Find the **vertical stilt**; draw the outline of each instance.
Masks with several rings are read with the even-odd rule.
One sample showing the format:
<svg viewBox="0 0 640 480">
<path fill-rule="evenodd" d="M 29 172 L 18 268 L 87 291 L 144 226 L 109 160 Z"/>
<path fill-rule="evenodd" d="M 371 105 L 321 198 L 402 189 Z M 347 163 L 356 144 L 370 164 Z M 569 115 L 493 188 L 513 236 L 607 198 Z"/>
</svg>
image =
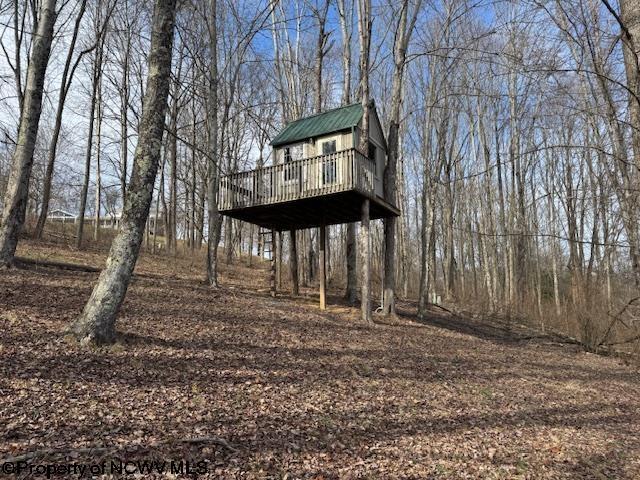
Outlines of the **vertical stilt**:
<svg viewBox="0 0 640 480">
<path fill-rule="evenodd" d="M 326 257 L 325 253 L 326 247 L 326 226 L 321 226 L 319 230 L 319 281 L 320 285 L 319 289 L 320 293 L 320 309 L 325 311 L 326 307 Z"/>
<path fill-rule="evenodd" d="M 271 247 L 270 270 L 270 292 L 272 297 L 276 296 L 276 250 L 277 250 L 276 245 L 276 235 L 275 230 L 271 230 Z"/>
<path fill-rule="evenodd" d="M 299 284 L 298 267 L 297 244 L 297 239 L 296 230 L 290 230 L 290 256 L 289 260 L 290 266 L 290 272 L 292 287 L 292 296 L 299 296 Z"/>
<path fill-rule="evenodd" d="M 282 255 L 283 239 L 282 232 L 278 232 L 277 247 L 276 245 L 277 257 L 276 255 L 277 261 L 277 289 L 282 291 Z"/>
<path fill-rule="evenodd" d="M 362 206 L 362 212 L 360 234 L 360 241 L 359 250 L 361 270 L 361 316 L 364 321 L 370 323 L 372 322 L 371 305 L 371 253 L 370 226 L 369 199 L 364 199 Z"/>
</svg>

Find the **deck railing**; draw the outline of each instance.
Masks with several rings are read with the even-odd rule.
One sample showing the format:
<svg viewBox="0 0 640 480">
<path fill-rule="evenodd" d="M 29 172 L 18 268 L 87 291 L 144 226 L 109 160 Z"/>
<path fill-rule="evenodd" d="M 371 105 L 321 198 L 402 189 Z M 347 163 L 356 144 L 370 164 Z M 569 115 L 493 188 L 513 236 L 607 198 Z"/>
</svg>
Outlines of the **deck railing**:
<svg viewBox="0 0 640 480">
<path fill-rule="evenodd" d="M 375 195 L 375 163 L 355 149 L 341 151 L 248 171 L 231 174 L 220 178 L 218 209 L 222 211 L 254 206 L 271 204 L 353 190 L 357 190 L 366 195 L 371 196 Z"/>
</svg>

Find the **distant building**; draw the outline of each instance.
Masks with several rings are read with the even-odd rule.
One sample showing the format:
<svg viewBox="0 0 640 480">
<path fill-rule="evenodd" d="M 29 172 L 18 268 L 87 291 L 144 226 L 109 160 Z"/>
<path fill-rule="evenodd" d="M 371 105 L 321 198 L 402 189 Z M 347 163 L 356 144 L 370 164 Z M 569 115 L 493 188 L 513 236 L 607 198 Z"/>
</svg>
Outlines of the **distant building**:
<svg viewBox="0 0 640 480">
<path fill-rule="evenodd" d="M 64 223 L 75 223 L 78 216 L 67 211 L 60 209 L 54 209 L 49 211 L 47 218 L 50 221 L 58 221 Z"/>
</svg>

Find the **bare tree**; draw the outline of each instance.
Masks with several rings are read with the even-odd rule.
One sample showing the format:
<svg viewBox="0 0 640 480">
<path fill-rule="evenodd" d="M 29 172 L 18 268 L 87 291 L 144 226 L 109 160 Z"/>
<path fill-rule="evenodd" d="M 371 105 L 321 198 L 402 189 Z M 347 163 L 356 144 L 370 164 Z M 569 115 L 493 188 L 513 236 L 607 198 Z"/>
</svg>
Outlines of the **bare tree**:
<svg viewBox="0 0 640 480">
<path fill-rule="evenodd" d="M 418 1 L 410 13 L 410 0 L 404 0 L 401 4 L 394 40 L 394 67 L 391 98 L 391 114 L 389 120 L 389 128 L 387 138 L 387 163 L 384 174 L 385 199 L 397 206 L 397 169 L 399 149 L 399 126 L 400 122 L 404 75 L 408 46 L 417 18 L 420 8 L 421 0 Z M 385 249 L 382 308 L 382 313 L 386 315 L 395 315 L 396 261 L 396 217 L 391 217 L 384 220 Z"/>
<path fill-rule="evenodd" d="M 218 60 L 217 53 L 218 45 L 217 22 L 217 0 L 210 0 L 209 22 L 210 50 L 211 57 L 209 75 L 208 132 L 209 147 L 208 152 L 209 157 L 208 164 L 208 224 L 207 277 L 209 285 L 217 286 L 217 269 L 218 265 L 217 256 L 217 249 L 220 238 L 220 220 L 217 205 L 218 173 L 219 168 L 218 155 L 218 71 L 217 66 Z"/>
<path fill-rule="evenodd" d="M 81 249 L 83 242 L 85 217 L 90 178 L 93 145 L 94 125 L 96 114 L 96 109 L 101 109 L 99 92 L 101 87 L 103 66 L 104 36 L 104 28 L 108 21 L 108 16 L 102 19 L 99 10 L 96 15 L 95 31 L 98 39 L 98 43 L 92 63 L 92 84 L 91 97 L 89 111 L 89 121 L 86 150 L 85 159 L 85 164 L 82 188 L 80 196 L 80 207 L 77 221 L 76 242 L 76 247 Z M 99 208 L 97 208 L 95 221 L 98 225 Z M 50 157 L 50 161 L 49 165 L 53 168 L 53 159 L 56 157 Z M 42 220 L 42 227 L 40 227 L 41 217 L 38 224 L 38 228 L 44 228 L 44 220 Z M 62 114 L 61 106 L 58 114 Z M 55 149 L 53 142 L 51 148 Z M 51 149 L 48 155 L 52 155 Z M 99 198 L 99 192 L 95 193 Z M 43 206 L 43 212 L 47 207 Z"/>
<path fill-rule="evenodd" d="M 0 266 L 9 266 L 13 261 L 18 241 L 18 236 L 24 223 L 33 161 L 33 156 L 40 119 L 45 76 L 50 52 L 56 15 L 56 0 L 45 0 L 41 5 L 39 14 L 38 27 L 35 37 L 28 68 L 24 96 L 21 106 L 20 124 L 16 146 L 3 204 L 2 224 L 0 228 Z"/>
<path fill-rule="evenodd" d="M 113 241 L 106 264 L 81 315 L 69 326 L 69 332 L 83 344 L 90 343 L 102 344 L 112 342 L 115 337 L 115 323 L 117 314 L 123 301 L 136 263 L 140 248 L 152 198 L 152 193 L 160 158 L 160 150 L 169 90 L 176 4 L 176 0 L 156 0 L 152 23 L 151 43 L 148 60 L 149 68 L 138 142 L 134 157 L 133 171 L 123 212 L 120 231 Z"/>
<path fill-rule="evenodd" d="M 351 103 L 351 75 L 352 61 L 351 48 L 352 32 L 353 0 L 338 0 L 337 4 L 342 37 L 342 66 L 343 84 L 341 101 L 342 105 L 347 105 Z M 346 299 L 351 303 L 355 303 L 357 299 L 357 276 L 356 265 L 357 261 L 356 244 L 356 223 L 348 223 L 346 230 L 345 244 L 346 256 L 347 275 L 346 282 Z"/>
<path fill-rule="evenodd" d="M 72 62 L 75 52 L 75 48 L 82 20 L 86 10 L 87 0 L 80 0 L 79 8 L 74 25 L 71 41 L 68 50 L 61 81 L 54 126 L 49 148 L 44 183 L 42 206 L 38 219 L 35 234 L 37 238 L 41 238 L 43 233 L 49 207 L 54 166 L 57 148 L 62 122 L 62 118 L 66 100 L 72 83 L 75 71 L 84 55 L 88 53 L 92 49 L 87 49 L 79 54 L 72 66 Z"/>
<path fill-rule="evenodd" d="M 370 95 L 369 95 L 370 41 L 372 24 L 371 15 L 371 0 L 358 0 L 358 25 L 360 48 L 360 92 L 363 111 L 362 124 L 358 147 L 364 155 L 368 155 L 369 133 Z M 371 302 L 371 239 L 370 228 L 369 199 L 364 199 L 362 206 L 362 218 L 360 232 L 359 250 L 361 274 L 361 318 L 368 323 L 372 323 Z"/>
</svg>

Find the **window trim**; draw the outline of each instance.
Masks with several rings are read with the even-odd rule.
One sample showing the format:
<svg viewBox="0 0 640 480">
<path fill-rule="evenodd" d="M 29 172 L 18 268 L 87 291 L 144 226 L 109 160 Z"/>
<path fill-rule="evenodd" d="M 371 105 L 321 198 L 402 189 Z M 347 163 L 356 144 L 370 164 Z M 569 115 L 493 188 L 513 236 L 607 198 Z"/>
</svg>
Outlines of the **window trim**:
<svg viewBox="0 0 640 480">
<path fill-rule="evenodd" d="M 299 180 L 299 175 L 301 178 L 302 172 L 298 173 L 296 167 L 288 164 L 290 164 L 298 160 L 304 159 L 304 145 L 300 143 L 296 143 L 288 145 L 283 148 L 283 180 L 285 184 L 293 183 Z M 292 148 L 299 148 L 301 151 L 301 159 L 294 159 L 292 153 Z"/>
<path fill-rule="evenodd" d="M 367 149 L 368 149 L 367 153 L 367 157 L 374 162 L 374 174 L 377 179 L 379 176 L 378 167 L 377 156 L 378 150 L 380 147 L 374 142 L 370 139 L 369 138 Z M 373 148 L 374 158 L 370 157 L 372 146 Z"/>
<path fill-rule="evenodd" d="M 326 139 L 325 139 L 320 142 L 321 146 L 321 155 L 329 155 L 338 151 L 337 146 L 337 137 L 331 137 Z M 325 145 L 330 145 L 328 144 L 333 144 L 333 151 L 332 151 L 325 153 L 324 151 Z"/>
</svg>

